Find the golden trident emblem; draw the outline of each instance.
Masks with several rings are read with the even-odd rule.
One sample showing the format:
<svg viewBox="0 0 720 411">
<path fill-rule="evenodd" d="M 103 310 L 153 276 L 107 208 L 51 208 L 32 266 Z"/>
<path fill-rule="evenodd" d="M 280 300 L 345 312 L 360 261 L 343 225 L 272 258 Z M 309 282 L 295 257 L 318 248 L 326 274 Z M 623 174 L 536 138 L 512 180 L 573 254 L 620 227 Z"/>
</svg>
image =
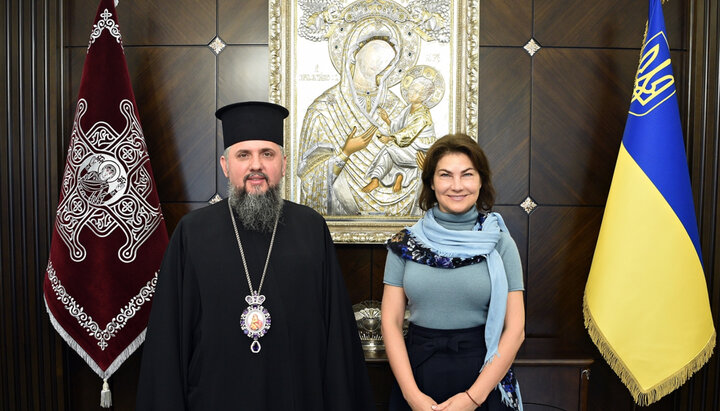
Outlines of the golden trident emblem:
<svg viewBox="0 0 720 411">
<path fill-rule="evenodd" d="M 660 43 L 656 44 L 643 53 L 637 72 L 631 103 L 631 109 L 630 114 L 638 116 L 646 115 L 675 93 L 674 87 L 671 93 L 666 95 L 663 93 L 674 85 L 674 78 L 671 70 L 664 70 L 671 65 L 671 61 L 669 57 L 663 61 L 657 61 L 660 50 Z M 635 101 L 639 102 L 645 108 L 658 98 L 662 98 L 642 113 L 636 113 L 632 111 L 632 106 Z M 646 43 L 647 46 L 655 38 L 664 34 L 660 32 Z"/>
</svg>

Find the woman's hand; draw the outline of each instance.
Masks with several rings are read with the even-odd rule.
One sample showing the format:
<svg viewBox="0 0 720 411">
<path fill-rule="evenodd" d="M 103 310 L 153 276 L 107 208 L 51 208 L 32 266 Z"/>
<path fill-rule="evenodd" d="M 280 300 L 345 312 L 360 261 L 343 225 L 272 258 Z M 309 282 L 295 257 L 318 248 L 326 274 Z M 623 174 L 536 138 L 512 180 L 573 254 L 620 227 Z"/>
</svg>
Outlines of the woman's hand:
<svg viewBox="0 0 720 411">
<path fill-rule="evenodd" d="M 434 410 L 437 411 L 473 411 L 478 407 L 471 399 L 466 392 L 461 392 L 451 397 L 444 402 L 438 405 Z"/>
<path fill-rule="evenodd" d="M 467 393 L 463 392 L 455 395 L 441 405 L 445 406 L 447 402 L 453 404 L 459 400 L 463 404 L 475 402 L 479 404 L 483 403 L 505 375 L 510 367 L 524 339 L 524 323 L 525 325 L 523 291 L 518 290 L 508 292 L 504 326 L 498 346 L 498 354 L 493 360 L 485 365 L 474 383 L 468 389 Z M 446 408 L 438 406 L 438 410 L 456 410 L 455 405 L 451 405 Z M 471 408 L 456 408 L 459 409 L 475 409 Z"/>
<path fill-rule="evenodd" d="M 438 403 L 430 397 L 418 390 L 416 392 L 404 398 L 405 399 L 413 411 L 430 411 L 436 409 Z"/>
<path fill-rule="evenodd" d="M 353 129 L 346 139 L 345 143 L 342 150 L 343 154 L 348 157 L 352 154 L 367 147 L 371 140 L 377 130 L 377 127 L 371 126 L 360 135 L 355 137 L 357 131 L 357 127 L 353 127 Z"/>
</svg>

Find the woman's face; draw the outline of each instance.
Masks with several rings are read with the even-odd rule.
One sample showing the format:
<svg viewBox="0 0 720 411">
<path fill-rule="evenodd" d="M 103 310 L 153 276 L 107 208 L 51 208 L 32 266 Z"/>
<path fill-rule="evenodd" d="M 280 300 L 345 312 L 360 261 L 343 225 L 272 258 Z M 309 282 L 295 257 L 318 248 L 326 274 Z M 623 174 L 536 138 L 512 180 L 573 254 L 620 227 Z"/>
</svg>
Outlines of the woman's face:
<svg viewBox="0 0 720 411">
<path fill-rule="evenodd" d="M 431 187 L 435 193 L 440 211 L 447 213 L 460 214 L 466 212 L 476 205 L 482 183 L 479 173 L 475 168 L 470 159 L 465 153 L 449 153 L 441 157 L 437 164 L 433 177 L 433 182 Z"/>
</svg>

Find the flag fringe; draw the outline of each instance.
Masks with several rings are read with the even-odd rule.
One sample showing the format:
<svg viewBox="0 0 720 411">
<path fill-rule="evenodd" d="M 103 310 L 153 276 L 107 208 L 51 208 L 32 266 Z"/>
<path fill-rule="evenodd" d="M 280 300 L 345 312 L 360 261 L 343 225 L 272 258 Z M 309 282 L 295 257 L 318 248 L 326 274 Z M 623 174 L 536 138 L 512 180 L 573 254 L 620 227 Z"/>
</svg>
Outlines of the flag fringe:
<svg viewBox="0 0 720 411">
<path fill-rule="evenodd" d="M 586 294 L 583 296 L 583 304 L 584 324 L 592 340 L 605 360 L 627 388 L 638 405 L 645 406 L 652 404 L 681 386 L 696 372 L 705 365 L 712 355 L 716 342 L 716 333 L 713 329 L 713 334 L 705 346 L 698 355 L 682 368 L 661 382 L 646 390 L 642 388 L 626 365 L 607 342 L 602 332 L 594 321 L 587 304 Z"/>
<path fill-rule="evenodd" d="M 44 298 L 45 306 L 51 323 L 57 332 L 63 339 L 88 365 L 101 379 L 108 379 L 121 366 L 123 362 L 129 358 L 144 342 L 147 328 L 144 329 L 115 359 L 106 370 L 103 370 L 81 346 L 67 333 L 54 316 L 49 306 L 45 297 Z"/>
</svg>

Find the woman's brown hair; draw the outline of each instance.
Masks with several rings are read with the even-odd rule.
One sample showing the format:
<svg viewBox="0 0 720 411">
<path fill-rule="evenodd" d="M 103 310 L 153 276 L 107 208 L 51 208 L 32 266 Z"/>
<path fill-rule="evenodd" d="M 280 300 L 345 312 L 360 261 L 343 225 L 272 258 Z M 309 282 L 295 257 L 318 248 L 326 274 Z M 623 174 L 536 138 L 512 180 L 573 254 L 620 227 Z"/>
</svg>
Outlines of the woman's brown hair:
<svg viewBox="0 0 720 411">
<path fill-rule="evenodd" d="M 426 155 L 421 178 L 423 184 L 418 198 L 419 206 L 425 211 L 430 209 L 438 202 L 432 186 L 434 176 L 439 160 L 446 155 L 452 153 L 461 153 L 467 155 L 480 176 L 481 186 L 476 205 L 478 211 L 490 211 L 494 204 L 495 191 L 492 184 L 489 163 L 485 154 L 476 141 L 467 135 L 458 133 L 447 135 L 439 139 L 431 146 Z"/>
</svg>

